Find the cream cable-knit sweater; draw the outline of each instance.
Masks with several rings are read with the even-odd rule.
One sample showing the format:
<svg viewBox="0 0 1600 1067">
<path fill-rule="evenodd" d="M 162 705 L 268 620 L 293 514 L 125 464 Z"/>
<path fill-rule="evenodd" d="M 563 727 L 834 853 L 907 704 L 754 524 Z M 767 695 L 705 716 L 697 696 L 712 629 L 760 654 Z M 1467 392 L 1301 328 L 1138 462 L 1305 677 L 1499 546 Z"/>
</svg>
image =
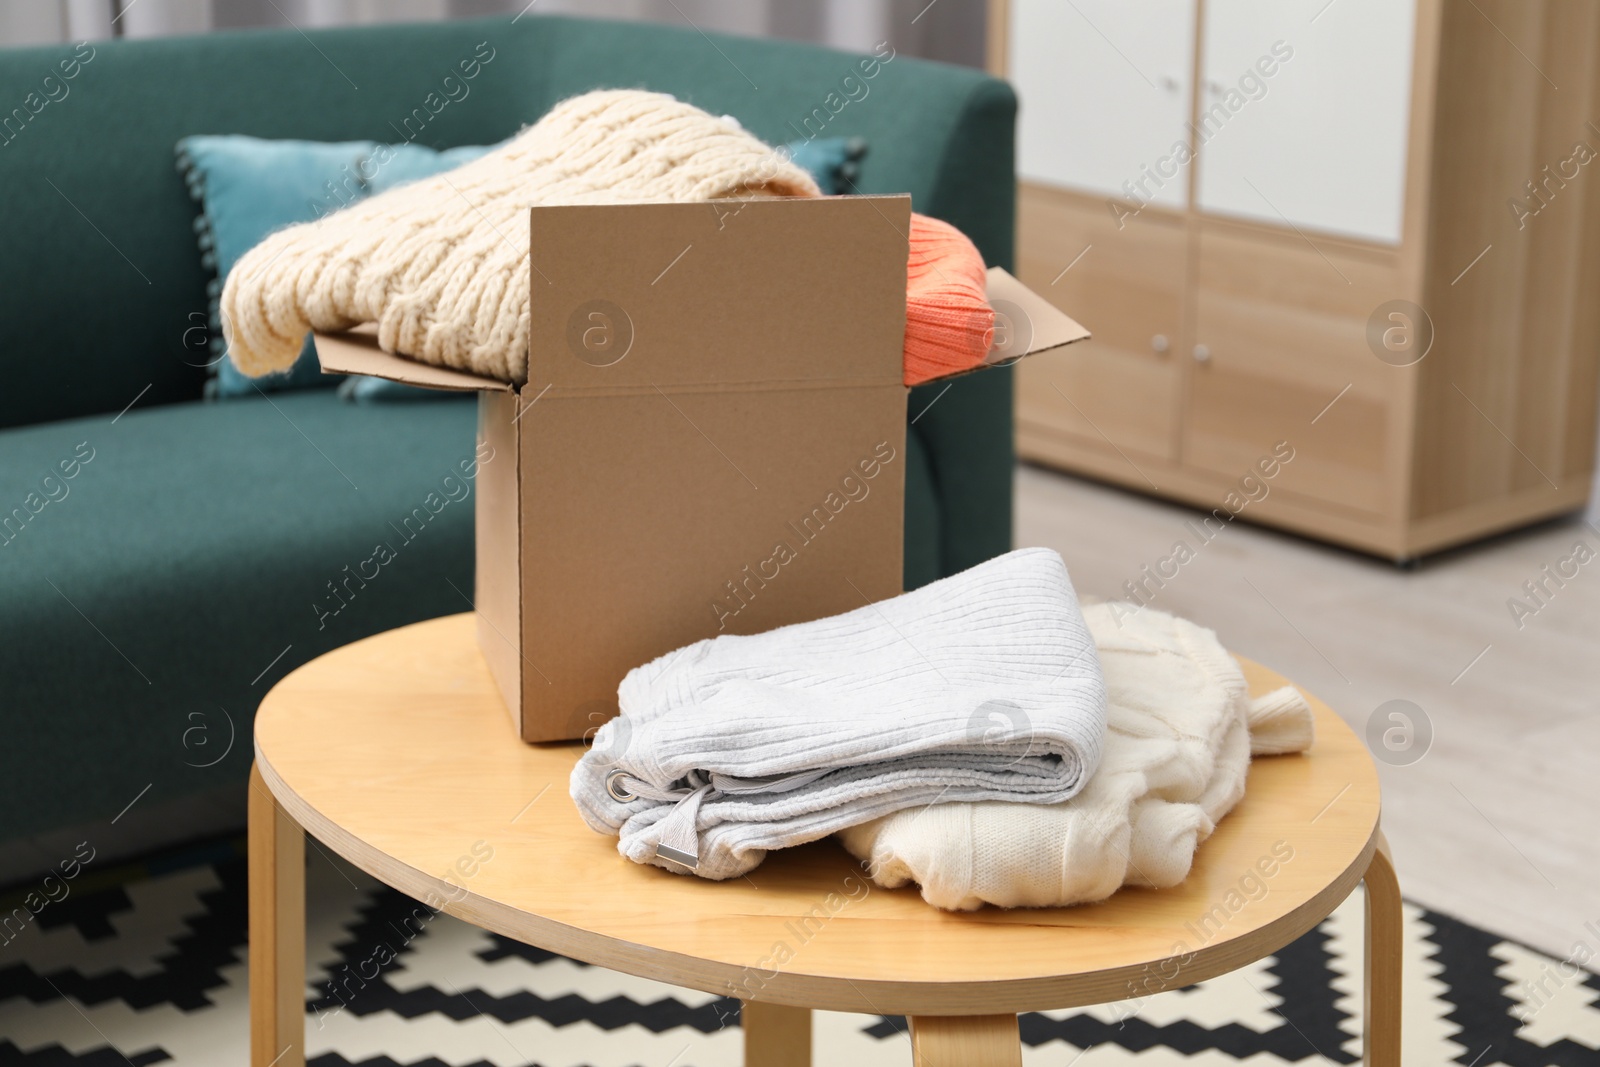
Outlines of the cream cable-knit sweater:
<svg viewBox="0 0 1600 1067">
<path fill-rule="evenodd" d="M 1127 605 L 1096 604 L 1083 609 L 1100 657 L 1108 697 L 1107 733 L 1098 770 L 1079 796 L 1060 805 L 955 803 L 904 811 L 844 830 L 837 835 L 880 885 L 894 887 L 917 882 L 926 901 L 949 910 L 972 910 L 987 902 L 1003 906 L 1059 906 L 1103 900 L 1125 884 L 1163 888 L 1180 884 L 1188 874 L 1196 847 L 1244 794 L 1250 756 L 1299 752 L 1312 745 L 1312 712 L 1302 695 L 1290 686 L 1251 700 L 1242 671 L 1211 631 L 1167 614 Z"/>
<path fill-rule="evenodd" d="M 528 208 L 536 205 L 705 200 L 738 195 L 820 195 L 811 176 L 727 118 L 718 118 L 668 95 L 632 90 L 605 90 L 568 99 L 504 146 L 460 168 L 383 193 L 313 222 L 278 231 L 242 257 L 228 275 L 221 299 L 222 323 L 231 358 L 244 374 L 257 376 L 291 367 L 309 330 L 336 331 L 375 321 L 381 348 L 425 362 L 470 371 L 515 383 L 525 382 L 529 326 Z"/>
</svg>

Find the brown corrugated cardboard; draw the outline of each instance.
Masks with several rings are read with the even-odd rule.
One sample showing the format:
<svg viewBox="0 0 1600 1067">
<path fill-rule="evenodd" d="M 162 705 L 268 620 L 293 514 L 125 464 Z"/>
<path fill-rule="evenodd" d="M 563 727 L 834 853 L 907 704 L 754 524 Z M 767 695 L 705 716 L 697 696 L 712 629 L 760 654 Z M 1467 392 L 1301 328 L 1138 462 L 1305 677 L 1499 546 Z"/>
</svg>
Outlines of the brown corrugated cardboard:
<svg viewBox="0 0 1600 1067">
<path fill-rule="evenodd" d="M 909 200 L 903 196 L 532 208 L 529 382 L 519 387 L 382 353 L 371 330 L 316 338 L 324 371 L 369 374 L 436 388 L 480 390 L 477 494 L 476 595 L 480 642 L 522 737 L 530 741 L 579 739 L 615 713 L 615 689 L 626 671 L 673 648 L 720 633 L 750 633 L 851 609 L 901 592 L 907 388 L 901 383 Z M 999 318 L 993 362 L 1086 338 L 1087 331 L 997 269 L 988 287 Z"/>
<path fill-rule="evenodd" d="M 451 391 L 511 391 L 515 388 L 508 383 L 466 372 L 421 363 L 385 352 L 379 347 L 376 326 L 368 323 L 341 334 L 317 334 L 319 361 L 325 373 L 356 374 L 374 376 L 423 387 Z"/>
</svg>

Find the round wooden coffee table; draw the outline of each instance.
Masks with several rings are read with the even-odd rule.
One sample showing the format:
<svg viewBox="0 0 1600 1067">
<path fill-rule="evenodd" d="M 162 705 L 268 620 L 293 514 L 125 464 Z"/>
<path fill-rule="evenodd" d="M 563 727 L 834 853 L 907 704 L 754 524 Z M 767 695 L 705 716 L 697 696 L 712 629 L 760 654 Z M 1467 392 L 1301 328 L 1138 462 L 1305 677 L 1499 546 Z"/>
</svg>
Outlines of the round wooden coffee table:
<svg viewBox="0 0 1600 1067">
<path fill-rule="evenodd" d="M 1315 699 L 1317 742 L 1307 755 L 1258 759 L 1251 769 L 1247 796 L 1200 849 L 1187 882 L 1169 891 L 1127 889 L 1093 906 L 944 913 L 924 903 L 914 889 L 884 890 L 871 884 L 856 861 L 830 840 L 773 854 L 747 878 L 713 883 L 631 863 L 583 823 L 568 796 L 568 777 L 581 745 L 527 745 L 518 739 L 477 647 L 471 614 L 396 629 L 329 653 L 288 675 L 266 696 L 257 715 L 250 801 L 250 973 L 253 1065 L 291 1067 L 304 1063 L 304 831 L 383 883 L 489 931 L 600 966 L 741 999 L 747 1064 L 786 1065 L 810 1062 L 810 1008 L 909 1016 L 917 1065 L 1020 1065 L 1017 1013 L 1121 1001 L 1211 978 L 1271 954 L 1312 928 L 1366 880 L 1365 1062 L 1398 1066 L 1401 914 L 1398 885 L 1380 830 L 1376 770 L 1360 741 L 1330 709 Z M 1285 681 L 1264 667 L 1243 663 L 1253 691 L 1263 692 Z"/>
</svg>

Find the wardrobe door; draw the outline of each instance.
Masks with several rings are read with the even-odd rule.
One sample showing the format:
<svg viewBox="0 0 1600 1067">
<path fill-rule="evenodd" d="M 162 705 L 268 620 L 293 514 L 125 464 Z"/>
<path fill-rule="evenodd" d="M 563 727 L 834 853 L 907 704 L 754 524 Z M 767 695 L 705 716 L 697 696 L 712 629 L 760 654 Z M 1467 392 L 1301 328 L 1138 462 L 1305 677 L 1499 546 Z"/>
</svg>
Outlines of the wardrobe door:
<svg viewBox="0 0 1600 1067">
<path fill-rule="evenodd" d="M 1413 0 L 1206 0 L 1198 110 L 1198 205 L 1203 211 L 1393 245 L 1400 239 L 1415 16 Z"/>
<path fill-rule="evenodd" d="M 1390 299 L 1398 286 L 1398 256 L 1394 251 L 1320 237 L 1313 243 L 1290 229 L 1278 233 L 1222 220 L 1204 220 L 1198 234 L 1194 344 L 1190 353 L 1182 455 L 1184 465 L 1236 484 L 1276 452 L 1292 451 L 1294 458 L 1276 469 L 1267 491 L 1375 517 L 1387 512 L 1399 469 L 1393 408 L 1398 403 L 1396 369 L 1376 356 L 1366 340 L 1371 312 Z"/>
<path fill-rule="evenodd" d="M 1008 76 L 1019 93 L 1018 172 L 1023 180 L 1177 209 L 1187 206 L 1187 169 L 1172 162 L 1174 143 L 1186 140 L 1191 97 L 1195 19 L 1194 0 L 1072 0 L 1010 0 Z"/>
<path fill-rule="evenodd" d="M 1019 193 L 1018 277 L 1092 330 L 1092 339 L 1027 358 L 1017 365 L 1018 450 L 1027 458 L 1053 463 L 1087 455 L 1099 458 L 1104 473 L 1143 488 L 1151 486 L 1147 461 L 1175 459 L 1178 373 L 1186 267 L 1187 230 L 1182 217 L 1150 209 L 1118 225 L 1096 198 L 1024 183 Z"/>
</svg>

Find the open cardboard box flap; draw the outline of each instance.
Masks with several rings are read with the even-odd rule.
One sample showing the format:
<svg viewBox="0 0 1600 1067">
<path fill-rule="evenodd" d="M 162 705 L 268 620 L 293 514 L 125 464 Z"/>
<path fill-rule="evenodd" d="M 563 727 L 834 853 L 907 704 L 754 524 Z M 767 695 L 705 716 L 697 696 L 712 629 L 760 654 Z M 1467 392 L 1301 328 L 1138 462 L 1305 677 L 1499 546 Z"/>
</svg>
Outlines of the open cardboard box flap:
<svg viewBox="0 0 1600 1067">
<path fill-rule="evenodd" d="M 424 363 L 387 352 L 379 347 L 376 325 L 364 324 L 349 331 L 338 333 L 315 333 L 316 352 L 323 374 L 357 374 L 386 379 L 420 387 L 451 391 L 513 391 L 513 385 L 492 378 Z"/>
<path fill-rule="evenodd" d="M 1001 268 L 992 266 L 987 273 L 987 298 L 997 317 L 994 344 L 986 360 L 986 365 L 1008 362 L 1090 338 L 1090 333 L 1083 326 Z"/>
<path fill-rule="evenodd" d="M 997 315 L 995 343 L 983 365 L 945 377 L 956 377 L 1089 338 L 1089 331 L 1000 267 L 988 269 L 987 296 Z M 367 375 L 421 387 L 450 391 L 515 391 L 511 384 L 489 377 L 428 364 L 383 351 L 378 345 L 376 325 L 365 324 L 343 333 L 315 333 L 316 351 L 323 373 Z"/>
</svg>

